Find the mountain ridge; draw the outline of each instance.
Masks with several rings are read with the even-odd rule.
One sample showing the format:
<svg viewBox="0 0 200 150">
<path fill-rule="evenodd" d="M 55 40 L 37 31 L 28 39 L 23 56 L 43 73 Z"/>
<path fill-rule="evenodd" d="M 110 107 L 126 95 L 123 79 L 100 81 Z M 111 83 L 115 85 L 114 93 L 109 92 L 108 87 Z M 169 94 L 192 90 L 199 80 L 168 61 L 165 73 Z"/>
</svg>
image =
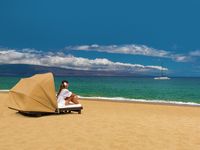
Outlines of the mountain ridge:
<svg viewBox="0 0 200 150">
<path fill-rule="evenodd" d="M 109 71 L 102 71 L 84 70 L 67 69 L 65 68 L 53 67 L 37 65 L 21 64 L 0 64 L 0 76 L 28 76 L 33 75 L 38 73 L 42 73 L 51 72 L 56 76 L 139 76 L 139 75 L 132 73 L 127 72 Z"/>
</svg>

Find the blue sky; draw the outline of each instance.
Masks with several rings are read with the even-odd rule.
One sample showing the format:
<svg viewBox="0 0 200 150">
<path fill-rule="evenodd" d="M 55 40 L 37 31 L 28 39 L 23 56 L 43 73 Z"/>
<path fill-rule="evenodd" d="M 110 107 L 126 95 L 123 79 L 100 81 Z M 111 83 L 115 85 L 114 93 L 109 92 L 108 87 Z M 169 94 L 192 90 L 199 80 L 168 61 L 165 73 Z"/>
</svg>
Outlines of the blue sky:
<svg viewBox="0 0 200 150">
<path fill-rule="evenodd" d="M 0 0 L 0 63 L 22 63 L 64 67 L 65 68 L 96 70 L 106 70 L 129 71 L 150 74 L 157 72 L 161 69 L 160 64 L 162 62 L 168 75 L 173 76 L 200 76 L 200 41 L 199 37 L 200 33 L 200 22 L 199 18 L 200 10 L 199 8 L 200 4 L 200 0 L 170 0 L 166 1 L 162 0 L 103 0 L 99 1 L 95 0 L 58 0 L 60 1 L 52 0 Z"/>
</svg>

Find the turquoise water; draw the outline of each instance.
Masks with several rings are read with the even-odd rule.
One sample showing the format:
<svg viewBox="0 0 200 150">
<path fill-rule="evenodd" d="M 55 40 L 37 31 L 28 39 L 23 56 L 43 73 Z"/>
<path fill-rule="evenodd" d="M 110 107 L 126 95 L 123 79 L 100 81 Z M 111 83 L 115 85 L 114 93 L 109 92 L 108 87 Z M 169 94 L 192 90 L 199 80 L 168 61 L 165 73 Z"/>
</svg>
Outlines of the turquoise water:
<svg viewBox="0 0 200 150">
<path fill-rule="evenodd" d="M 175 101 L 182 102 L 189 102 L 200 103 L 200 78 L 173 78 L 170 80 L 155 80 L 152 78 L 144 78 L 122 77 L 55 77 L 55 84 L 57 90 L 58 90 L 60 82 L 65 79 L 69 81 L 70 85 L 69 89 L 75 93 L 81 96 L 86 97 L 107 97 L 111 98 L 120 97 L 126 99 L 134 99 L 153 100 Z M 0 89 L 9 89 L 19 81 L 20 77 L 0 77 Z"/>
</svg>

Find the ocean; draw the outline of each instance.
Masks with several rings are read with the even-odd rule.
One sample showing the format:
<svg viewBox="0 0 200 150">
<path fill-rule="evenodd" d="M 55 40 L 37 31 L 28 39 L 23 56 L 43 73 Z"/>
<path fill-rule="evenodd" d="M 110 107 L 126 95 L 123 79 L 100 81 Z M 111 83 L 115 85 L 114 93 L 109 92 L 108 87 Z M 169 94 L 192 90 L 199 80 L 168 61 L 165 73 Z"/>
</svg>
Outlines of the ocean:
<svg viewBox="0 0 200 150">
<path fill-rule="evenodd" d="M 170 80 L 155 80 L 152 78 L 146 78 L 124 77 L 55 77 L 55 84 L 57 92 L 60 84 L 62 80 L 68 80 L 70 84 L 69 89 L 81 97 L 94 98 L 101 100 L 102 99 L 118 100 L 133 101 L 157 102 L 170 103 L 196 104 L 200 104 L 200 78 L 173 78 Z M 22 77 L 0 77 L 0 90 L 11 89 Z"/>
</svg>

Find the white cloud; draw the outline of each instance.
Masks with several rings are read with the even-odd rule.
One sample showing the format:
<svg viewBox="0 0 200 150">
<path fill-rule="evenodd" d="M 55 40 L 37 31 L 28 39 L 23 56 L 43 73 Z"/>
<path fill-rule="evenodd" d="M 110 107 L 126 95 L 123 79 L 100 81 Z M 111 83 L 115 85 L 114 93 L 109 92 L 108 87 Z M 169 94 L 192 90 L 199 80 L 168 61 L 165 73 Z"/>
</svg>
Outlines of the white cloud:
<svg viewBox="0 0 200 150">
<path fill-rule="evenodd" d="M 178 54 L 180 55 L 176 55 L 172 56 L 172 59 L 177 62 L 187 62 L 192 60 L 191 56 L 182 55 Z"/>
<path fill-rule="evenodd" d="M 159 50 L 143 45 L 128 44 L 126 45 L 100 45 L 95 44 L 91 45 L 85 45 L 69 46 L 65 47 L 65 50 L 75 50 L 90 51 L 94 51 L 110 53 L 130 54 L 133 55 L 141 55 L 154 57 L 167 58 L 171 59 L 178 62 L 185 62 L 190 60 L 188 56 L 181 54 L 174 54 L 168 51 L 164 50 Z"/>
<path fill-rule="evenodd" d="M 63 53 L 59 52 L 58 53 L 50 52 L 42 52 L 34 50 L 29 52 L 28 50 L 24 51 L 20 51 L 8 49 L 4 50 L 0 49 L 0 64 L 30 64 L 47 66 L 51 66 L 65 68 L 71 69 L 92 70 L 99 70 L 110 71 L 108 70 L 117 71 L 123 71 L 136 73 L 153 72 L 160 70 L 167 70 L 167 68 L 163 68 L 160 66 L 146 66 L 139 64 L 134 64 L 117 62 L 113 62 L 105 58 L 103 58 L 89 59 L 80 57 L 76 57 L 72 55 L 67 55 Z"/>
<path fill-rule="evenodd" d="M 191 57 L 192 56 L 196 56 L 199 57 L 200 55 L 200 50 L 198 50 L 190 52 Z"/>
<path fill-rule="evenodd" d="M 91 45 L 85 45 L 73 46 L 69 46 L 65 48 L 66 50 L 70 49 L 75 50 L 95 51 L 111 53 L 131 54 L 136 55 L 156 56 L 157 57 L 167 57 L 169 54 L 169 52 L 162 50 L 158 50 L 148 47 L 144 45 L 133 45 L 135 44 L 129 45 L 108 45 L 106 46 L 102 45 L 102 46 L 95 44 Z"/>
</svg>

